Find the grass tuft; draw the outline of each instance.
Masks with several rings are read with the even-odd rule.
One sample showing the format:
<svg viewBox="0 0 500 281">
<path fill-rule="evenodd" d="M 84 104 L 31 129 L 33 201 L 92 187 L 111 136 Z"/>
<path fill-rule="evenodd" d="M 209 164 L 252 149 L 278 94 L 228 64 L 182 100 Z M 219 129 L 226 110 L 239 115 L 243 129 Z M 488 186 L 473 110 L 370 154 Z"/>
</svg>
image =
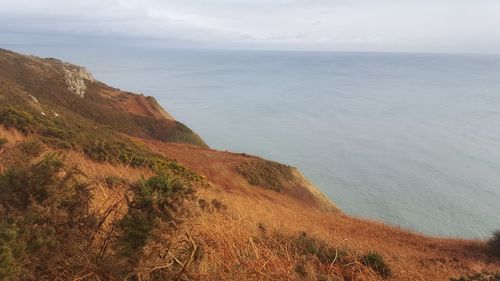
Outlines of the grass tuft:
<svg viewBox="0 0 500 281">
<path fill-rule="evenodd" d="M 386 278 L 390 277 L 392 273 L 389 267 L 386 263 L 381 255 L 375 252 L 370 252 L 362 257 L 363 264 L 369 267 L 379 274 L 381 277 Z"/>
<path fill-rule="evenodd" d="M 4 147 L 8 142 L 9 141 L 5 138 L 0 138 L 0 149 Z"/>
</svg>

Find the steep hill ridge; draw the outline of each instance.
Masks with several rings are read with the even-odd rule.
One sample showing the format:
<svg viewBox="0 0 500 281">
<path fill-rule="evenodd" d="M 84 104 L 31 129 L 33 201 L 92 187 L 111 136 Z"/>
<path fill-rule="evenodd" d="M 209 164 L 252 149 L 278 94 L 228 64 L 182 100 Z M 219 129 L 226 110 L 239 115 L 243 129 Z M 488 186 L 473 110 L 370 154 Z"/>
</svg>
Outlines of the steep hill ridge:
<svg viewBox="0 0 500 281">
<path fill-rule="evenodd" d="M 0 48 L 0 90 L 2 94 L 0 98 L 0 103 L 30 104 L 34 108 L 38 108 L 40 114 L 58 114 L 76 116 L 104 125 L 111 126 L 114 130 L 139 137 L 155 139 L 165 141 L 187 143 L 200 146 L 207 147 L 201 138 L 183 124 L 175 120 L 158 105 L 154 98 L 121 91 L 95 80 L 85 68 L 50 58 L 46 59 L 18 54 Z"/>
</svg>

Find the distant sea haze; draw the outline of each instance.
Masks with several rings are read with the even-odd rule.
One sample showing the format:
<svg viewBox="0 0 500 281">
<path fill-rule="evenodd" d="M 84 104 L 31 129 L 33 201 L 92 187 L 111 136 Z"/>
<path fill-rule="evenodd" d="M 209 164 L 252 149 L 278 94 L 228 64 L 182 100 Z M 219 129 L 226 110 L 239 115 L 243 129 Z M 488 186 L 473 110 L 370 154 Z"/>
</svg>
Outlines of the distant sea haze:
<svg viewBox="0 0 500 281">
<path fill-rule="evenodd" d="M 17 51 L 62 59 L 87 66 L 97 79 L 119 88 L 154 96 L 171 114 L 201 135 L 212 148 L 250 153 L 298 167 L 308 177 L 345 212 L 352 215 L 379 220 L 430 235 L 476 238 L 488 237 L 494 229 L 500 229 L 500 56 L 464 55 L 335 53 L 167 50 L 157 51 L 138 49 L 131 50 L 69 49 L 29 46 L 19 47 Z"/>
</svg>

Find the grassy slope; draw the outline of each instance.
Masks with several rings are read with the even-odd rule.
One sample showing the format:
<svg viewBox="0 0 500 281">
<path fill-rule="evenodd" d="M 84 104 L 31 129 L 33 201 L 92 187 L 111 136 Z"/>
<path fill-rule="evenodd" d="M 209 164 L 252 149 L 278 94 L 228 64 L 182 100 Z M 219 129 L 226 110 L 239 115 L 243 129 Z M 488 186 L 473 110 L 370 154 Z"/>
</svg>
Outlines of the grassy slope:
<svg viewBox="0 0 500 281">
<path fill-rule="evenodd" d="M 185 232 L 196 238 L 204 253 L 203 258 L 189 269 L 189 276 L 194 280 L 336 280 L 332 279 L 319 279 L 319 272 L 312 259 L 282 247 L 291 247 L 297 243 L 294 238 L 299 233 L 305 232 L 312 237 L 316 237 L 340 250 L 347 249 L 351 255 L 361 256 L 371 252 L 381 253 L 393 273 L 389 280 L 444 280 L 485 270 L 496 271 L 500 269 L 500 261 L 485 255 L 485 242 L 426 237 L 380 223 L 350 217 L 332 208 L 329 202 L 320 198 L 306 200 L 302 197 L 286 191 L 278 192 L 250 184 L 237 170 L 238 164 L 261 159 L 251 156 L 204 149 L 186 145 L 147 141 L 147 145 L 169 158 L 174 158 L 182 164 L 203 176 L 210 182 L 210 187 L 197 189 L 198 199 L 208 203 L 209 207 L 201 207 L 195 200 L 188 209 L 195 214 L 184 221 L 181 233 Z M 111 176 L 132 181 L 153 175 L 150 169 L 144 168 L 133 168 L 122 165 L 94 162 L 78 152 L 67 152 L 67 165 L 77 165 L 92 181 L 93 198 L 92 205 L 95 210 L 105 210 L 108 206 L 125 201 L 126 186 L 109 189 L 104 181 Z M 382 280 L 383 278 L 355 262 L 349 267 L 327 267 L 324 271 L 348 280 Z M 9 139 L 9 146 L 24 139 L 23 135 L 13 130 L 0 129 L 0 137 Z M 282 235 L 279 239 L 273 236 L 267 238 L 264 244 L 261 239 L 263 229 L 268 233 L 278 232 Z M 305 275 L 297 273 L 297 267 L 304 268 Z M 161 265 L 163 261 L 154 260 L 152 264 Z"/>
<path fill-rule="evenodd" d="M 182 123 L 176 121 L 162 109 L 153 98 L 121 91 L 110 87 L 98 81 L 85 81 L 87 88 L 83 98 L 72 93 L 66 85 L 64 67 L 68 65 L 56 59 L 43 59 L 31 56 L 26 56 L 0 49 L 0 100 L 1 104 L 11 103 L 26 106 L 30 105 L 33 109 L 46 114 L 58 114 L 65 118 L 78 118 L 108 126 L 117 131 L 144 138 L 158 139 L 163 141 L 180 142 L 207 147 L 202 139 Z M 70 65 L 69 67 L 78 67 Z"/>
<path fill-rule="evenodd" d="M 186 216 L 173 234 L 160 228 L 153 239 L 149 241 L 135 270 L 141 274 L 143 280 L 157 280 L 151 272 L 174 269 L 193 280 L 382 280 L 382 276 L 365 264 L 361 257 L 371 252 L 380 253 L 392 271 L 391 280 L 443 280 L 483 270 L 500 270 L 500 260 L 486 256 L 484 242 L 425 237 L 379 223 L 349 217 L 337 209 L 295 169 L 248 155 L 223 152 L 185 144 L 166 143 L 165 139 L 142 129 L 132 135 L 136 141 L 131 141 L 117 132 L 127 131 L 110 121 L 102 122 L 100 114 L 117 104 L 112 102 L 101 104 L 103 97 L 97 94 L 82 105 L 80 97 L 76 101 L 88 110 L 77 111 L 72 104 L 76 99 L 60 85 L 51 87 L 62 92 L 44 92 L 39 85 L 46 79 L 55 79 L 54 84 L 63 83 L 48 74 L 55 75 L 59 61 L 42 61 L 50 71 L 42 71 L 39 59 L 35 59 L 36 78 L 25 78 L 26 67 L 17 64 L 26 64 L 25 57 L 16 58 L 15 63 L 10 61 L 8 52 L 0 51 L 0 58 L 11 65 L 0 64 L 0 101 L 18 104 L 33 113 L 56 111 L 65 117 L 70 126 L 84 122 L 79 129 L 120 139 L 133 150 L 152 158 L 150 151 L 158 152 L 167 159 L 172 159 L 207 179 L 211 187 L 197 188 L 198 199 L 190 202 L 184 212 Z M 92 194 L 91 206 L 97 214 L 113 206 L 120 206 L 114 213 L 117 220 L 126 213 L 130 192 L 126 184 L 120 184 L 121 180 L 134 181 L 154 175 L 150 166 L 132 165 L 126 161 L 101 161 L 84 154 L 85 150 L 73 149 L 64 151 L 67 166 L 77 165 L 88 177 Z M 144 99 L 98 84 L 97 89 L 105 89 L 105 96 L 114 100 L 129 97 L 141 100 L 118 103 L 122 116 L 136 120 L 139 116 L 165 121 L 172 118 L 152 104 L 142 105 Z M 193 241 L 202 252 L 185 268 L 163 267 L 171 261 L 157 252 L 166 240 L 170 246 L 180 248 L 179 256 L 185 248 L 180 246 Z M 6 129 L 0 126 L 0 137 L 8 140 L 6 147 L 0 149 L 0 156 L 4 155 L 17 143 L 26 139 L 26 135 L 14 129 Z M 326 249 L 334 249 L 335 255 L 324 261 L 315 249 L 303 248 L 302 231 L 307 233 L 305 241 L 322 241 L 317 245 L 329 245 Z M 88 271 L 74 278 L 89 274 L 84 280 L 106 279 L 105 269 L 89 267 Z M 77 145 L 90 136 L 80 132 L 76 139 Z M 118 180 L 119 184 L 109 189 L 109 178 Z M 40 104 L 34 103 L 27 93 L 35 95 Z M 347 256 L 337 257 L 337 252 L 345 252 Z M 0 172 L 5 169 L 4 163 L 0 162 Z M 60 150 L 49 145 L 48 151 Z M 133 126 L 140 126 L 140 122 L 132 121 Z M 178 173 L 182 178 L 191 173 Z M 36 130 L 30 134 L 40 134 Z"/>
<path fill-rule="evenodd" d="M 174 158 L 187 167 L 206 177 L 218 188 L 204 191 L 204 196 L 221 199 L 232 213 L 231 218 L 224 215 L 205 216 L 198 221 L 202 226 L 200 236 L 214 235 L 216 240 L 213 252 L 213 262 L 219 266 L 230 267 L 232 272 L 223 278 L 235 278 L 242 275 L 247 276 L 253 272 L 263 271 L 261 277 L 267 276 L 282 280 L 289 276 L 295 275 L 294 269 L 298 261 L 283 259 L 267 248 L 254 250 L 251 240 L 258 231 L 257 225 L 262 224 L 272 229 L 277 229 L 290 234 L 305 231 L 340 247 L 347 247 L 359 253 L 374 251 L 382 254 L 390 265 L 394 273 L 393 280 L 443 280 L 482 270 L 500 270 L 500 261 L 493 259 L 485 254 L 485 243 L 481 241 L 437 238 L 428 237 L 376 222 L 350 217 L 337 210 L 323 211 L 329 203 L 320 197 L 297 196 L 295 193 L 277 192 L 263 188 L 255 188 L 236 170 L 238 165 L 252 159 L 260 159 L 252 156 L 196 148 L 183 145 L 149 142 L 152 148 L 169 157 Z M 252 256 L 251 263 L 245 259 L 246 254 Z M 377 280 L 373 277 L 365 276 L 366 280 Z M 226 253 L 224 258 L 215 253 Z M 241 267 L 241 262 L 247 266 Z M 214 228 L 219 231 L 213 233 Z"/>
</svg>

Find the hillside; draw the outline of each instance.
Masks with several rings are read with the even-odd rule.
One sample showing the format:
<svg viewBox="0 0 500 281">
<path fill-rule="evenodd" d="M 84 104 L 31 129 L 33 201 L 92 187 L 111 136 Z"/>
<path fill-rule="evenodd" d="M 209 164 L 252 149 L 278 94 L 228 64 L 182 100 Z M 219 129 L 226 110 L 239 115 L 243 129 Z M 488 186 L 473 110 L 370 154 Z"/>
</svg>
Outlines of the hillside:
<svg viewBox="0 0 500 281">
<path fill-rule="evenodd" d="M 76 122 L 94 123 L 110 127 L 114 130 L 138 137 L 156 139 L 164 141 L 187 143 L 206 147 L 205 143 L 193 132 L 183 124 L 173 119 L 169 114 L 165 112 L 153 98 L 121 91 L 95 80 L 85 68 L 50 58 L 46 59 L 16 54 L 9 51 L 0 49 L 0 90 L 2 94 L 0 100 L 1 104 L 14 104 L 24 106 L 36 114 L 60 116 L 60 119 L 72 119 Z"/>
<path fill-rule="evenodd" d="M 485 242 L 427 237 L 376 222 L 351 217 L 343 213 L 295 168 L 247 154 L 218 151 L 209 148 L 198 135 L 164 111 L 153 98 L 122 91 L 95 80 L 85 68 L 56 60 L 23 55 L 0 49 L 0 280 L 446 280 L 479 274 L 474 280 L 500 280 L 492 274 L 500 270 L 500 260 L 489 253 Z"/>
</svg>

